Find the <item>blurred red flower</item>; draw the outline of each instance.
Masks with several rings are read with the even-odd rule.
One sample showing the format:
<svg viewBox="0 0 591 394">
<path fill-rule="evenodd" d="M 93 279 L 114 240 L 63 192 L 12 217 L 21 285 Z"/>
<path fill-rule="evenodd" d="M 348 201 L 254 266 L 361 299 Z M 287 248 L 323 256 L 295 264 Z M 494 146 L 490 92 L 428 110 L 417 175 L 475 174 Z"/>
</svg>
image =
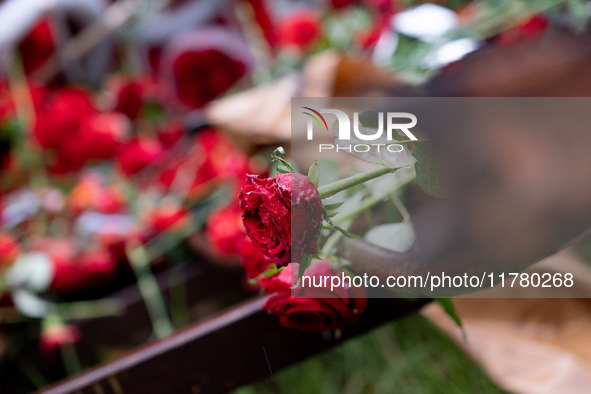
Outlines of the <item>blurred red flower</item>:
<svg viewBox="0 0 591 394">
<path fill-rule="evenodd" d="M 154 138 L 136 138 L 131 141 L 121 146 L 118 155 L 118 167 L 122 173 L 128 176 L 132 175 L 144 168 L 146 166 L 160 159 L 164 152 L 164 149 L 160 143 Z"/>
<path fill-rule="evenodd" d="M 114 256 L 107 250 L 98 244 L 92 246 L 85 251 L 79 252 L 74 244 L 70 239 L 64 238 L 45 238 L 38 241 L 38 247 L 47 252 L 52 263 L 54 275 L 50 287 L 54 291 L 62 294 L 96 288 L 107 283 L 115 276 L 117 268 L 117 262 Z"/>
<path fill-rule="evenodd" d="M 114 95 L 116 100 L 114 108 L 114 111 L 120 112 L 127 116 L 132 121 L 136 120 L 140 115 L 144 102 L 144 92 L 146 89 L 143 82 L 138 78 L 136 78 L 118 75 L 111 78 L 107 83 L 107 89 Z"/>
<path fill-rule="evenodd" d="M 178 205 L 173 203 L 166 203 L 160 206 L 159 206 L 152 211 L 148 213 L 147 220 L 148 225 L 151 231 L 157 234 L 169 230 L 178 230 L 187 227 L 190 223 L 191 218 L 189 211 Z"/>
<path fill-rule="evenodd" d="M 332 8 L 337 9 L 342 9 L 359 3 L 359 0 L 330 0 L 329 2 Z"/>
<path fill-rule="evenodd" d="M 239 246 L 245 235 L 241 217 L 241 211 L 237 201 L 236 201 L 214 212 L 209 218 L 206 229 L 207 239 L 216 252 L 223 255 L 234 255 L 238 253 Z"/>
<path fill-rule="evenodd" d="M 73 344 L 79 341 L 81 336 L 80 330 L 76 327 L 71 325 L 63 325 L 53 325 L 43 330 L 40 337 L 40 346 L 43 353 L 47 354 L 51 354 L 57 351 L 60 346 L 67 344 Z"/>
<path fill-rule="evenodd" d="M 57 150 L 62 146 L 64 142 L 75 137 L 83 120 L 88 116 L 97 112 L 91 100 L 90 93 L 83 88 L 73 87 L 69 87 L 56 90 L 50 93 L 47 99 L 37 111 L 35 125 L 33 131 L 35 137 L 40 146 L 44 148 Z"/>
<path fill-rule="evenodd" d="M 190 108 L 200 108 L 213 99 L 225 92 L 241 78 L 246 74 L 246 65 L 234 59 L 225 54 L 214 49 L 209 50 L 193 51 L 188 51 L 183 53 L 175 59 L 172 65 L 176 96 L 180 102 Z"/>
<path fill-rule="evenodd" d="M 18 49 L 22 59 L 22 62 L 25 73 L 28 75 L 38 70 L 49 58 L 55 50 L 56 46 L 53 36 L 53 21 L 49 18 L 43 18 L 33 26 L 31 30 L 19 44 Z"/>
<path fill-rule="evenodd" d="M 502 46 L 508 46 L 520 41 L 537 39 L 545 32 L 549 24 L 548 18 L 543 15 L 536 15 L 514 27 L 505 31 L 494 37 L 493 41 Z"/>
<path fill-rule="evenodd" d="M 19 245 L 13 237 L 8 234 L 0 233 L 0 271 L 13 263 L 17 257 L 19 253 Z"/>
<path fill-rule="evenodd" d="M 319 40 L 322 34 L 321 20 L 315 12 L 308 10 L 301 10 L 290 15 L 279 24 L 278 31 L 278 38 L 280 46 L 287 48 L 294 48 L 302 51 L 306 50 Z"/>
<path fill-rule="evenodd" d="M 71 191 L 69 195 L 69 205 L 73 212 L 77 214 L 85 210 L 90 210 L 106 214 L 118 213 L 125 208 L 125 198 L 124 193 L 113 186 L 103 186 L 100 180 L 95 177 L 87 176 L 82 179 Z"/>
<path fill-rule="evenodd" d="M 247 279 L 254 279 L 274 265 L 272 260 L 255 247 L 247 237 L 243 237 L 239 250 L 239 255 L 241 259 L 241 264 L 245 271 Z"/>
<path fill-rule="evenodd" d="M 296 282 L 291 276 L 297 274 L 299 264 L 292 264 L 282 269 L 278 275 L 260 282 L 267 293 L 275 293 L 272 297 L 267 300 L 263 307 L 268 312 L 277 316 L 281 324 L 286 327 L 301 330 L 322 332 L 343 328 L 346 324 L 357 323 L 359 314 L 364 311 L 367 303 L 365 292 L 361 293 L 359 288 L 352 289 L 347 287 L 340 287 L 332 291 L 328 288 L 310 288 L 303 289 L 299 287 L 293 290 L 294 294 L 304 294 L 308 297 L 322 297 L 320 298 L 300 298 L 292 297 L 292 283 Z M 313 260 L 311 265 L 306 271 L 306 275 L 313 277 L 321 277 L 335 275 L 329 264 L 326 260 Z"/>
</svg>

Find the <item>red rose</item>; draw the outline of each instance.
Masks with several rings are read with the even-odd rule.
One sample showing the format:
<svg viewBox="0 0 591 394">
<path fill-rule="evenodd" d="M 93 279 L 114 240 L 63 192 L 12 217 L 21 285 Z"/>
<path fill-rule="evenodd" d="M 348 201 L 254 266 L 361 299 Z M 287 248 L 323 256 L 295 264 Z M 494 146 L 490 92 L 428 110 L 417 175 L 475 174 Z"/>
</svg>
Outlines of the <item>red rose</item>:
<svg viewBox="0 0 591 394">
<path fill-rule="evenodd" d="M 117 262 L 115 258 L 109 251 L 102 247 L 97 245 L 92 250 L 81 253 L 78 253 L 74 244 L 69 239 L 41 239 L 38 246 L 47 251 L 52 263 L 54 275 L 49 288 L 59 293 L 66 293 L 90 289 L 103 285 L 113 278 L 116 273 L 117 266 Z"/>
<path fill-rule="evenodd" d="M 89 176 L 80 181 L 72 190 L 69 195 L 69 205 L 74 213 L 78 214 L 86 209 L 106 214 L 111 214 L 121 212 L 125 206 L 125 194 L 114 186 L 106 186 L 102 185 L 100 179 Z"/>
<path fill-rule="evenodd" d="M 240 208 L 237 203 L 233 203 L 216 211 L 211 215 L 208 221 L 206 231 L 207 237 L 214 250 L 223 255 L 235 255 L 238 251 L 238 247 L 244 236 L 244 228 L 242 224 Z"/>
<path fill-rule="evenodd" d="M 262 32 L 270 48 L 273 50 L 275 49 L 277 42 L 277 38 L 275 29 L 272 17 L 269 12 L 269 6 L 265 0 L 245 0 L 251 5 L 254 19 Z"/>
<path fill-rule="evenodd" d="M 259 275 L 268 270 L 273 262 L 270 258 L 263 254 L 260 250 L 256 248 L 248 238 L 243 238 L 239 251 L 240 258 L 242 267 L 244 268 L 247 278 L 252 279 L 257 278 Z"/>
<path fill-rule="evenodd" d="M 172 146 L 178 141 L 185 135 L 185 125 L 179 120 L 173 120 L 164 125 L 161 129 L 158 130 L 158 138 L 162 145 L 167 148 Z"/>
<path fill-rule="evenodd" d="M 189 211 L 174 203 L 168 203 L 163 205 L 162 205 L 150 212 L 147 219 L 148 225 L 151 231 L 157 234 L 170 230 L 179 230 L 189 226 L 191 218 Z"/>
<path fill-rule="evenodd" d="M 356 4 L 360 2 L 357 0 L 329 0 L 330 4 L 332 8 L 337 9 L 342 9 Z"/>
<path fill-rule="evenodd" d="M 372 28 L 374 27 L 356 32 L 353 38 L 354 42 L 361 48 L 364 50 L 369 50 L 373 49 L 379 40 L 382 32 L 381 28 Z"/>
<path fill-rule="evenodd" d="M 279 174 L 272 178 L 263 178 L 259 176 L 248 175 L 240 195 L 243 223 L 247 234 L 255 246 L 281 266 L 287 265 L 290 261 L 299 262 L 303 254 L 317 254 L 317 242 L 324 214 L 320 196 L 317 189 L 305 175 L 295 174 Z M 292 232 L 295 240 L 292 245 Z"/>
<path fill-rule="evenodd" d="M 539 39 L 545 31 L 549 23 L 547 18 L 542 15 L 536 15 L 516 26 L 501 33 L 493 39 L 499 46 L 509 46 L 520 41 Z"/>
<path fill-rule="evenodd" d="M 139 116 L 143 106 L 144 94 L 144 85 L 140 80 L 119 75 L 112 78 L 108 81 L 108 89 L 115 95 L 116 101 L 114 109 L 115 111 L 120 112 L 127 116 L 132 121 L 136 120 Z"/>
<path fill-rule="evenodd" d="M 81 123 L 77 139 L 66 145 L 70 147 L 68 154 L 73 155 L 77 151 L 79 155 L 85 157 L 80 161 L 84 162 L 90 159 L 108 159 L 114 156 L 119 145 L 127 139 L 128 131 L 128 122 L 125 117 L 117 113 L 98 113 L 85 118 Z"/>
<path fill-rule="evenodd" d="M 281 273 L 261 283 L 267 293 L 277 293 L 265 302 L 263 308 L 272 314 L 278 316 L 281 324 L 286 327 L 300 330 L 324 332 L 341 328 L 348 324 L 358 322 L 358 315 L 364 311 L 367 302 L 364 292 L 356 294 L 361 288 L 352 289 L 347 287 L 341 287 L 332 292 L 326 288 L 305 289 L 307 296 L 314 295 L 320 298 L 298 298 L 292 297 L 292 292 L 297 293 L 305 290 L 300 287 L 292 291 L 292 284 L 296 282 L 292 275 L 296 275 L 299 265 L 291 265 L 284 268 Z M 324 260 L 313 260 L 312 264 L 306 271 L 307 276 L 319 276 L 334 275 L 329 263 Z M 358 298 L 354 296 L 363 296 L 363 298 Z"/>
<path fill-rule="evenodd" d="M 55 50 L 56 46 L 53 36 L 53 22 L 48 18 L 44 18 L 34 25 L 27 35 L 19 44 L 18 49 L 21 55 L 24 71 L 28 75 L 40 69 L 49 58 Z"/>
<path fill-rule="evenodd" d="M 53 325 L 43 330 L 40 337 L 40 346 L 43 353 L 50 354 L 58 350 L 60 346 L 67 344 L 73 344 L 79 341 L 81 335 L 80 331 L 77 327 L 69 325 Z"/>
<path fill-rule="evenodd" d="M 172 66 L 176 89 L 176 94 L 180 102 L 190 108 L 200 108 L 210 101 L 223 93 L 243 77 L 246 72 L 246 66 L 241 62 L 236 60 L 217 50 L 212 50 L 187 51 L 174 60 Z"/>
<path fill-rule="evenodd" d="M 44 148 L 57 150 L 67 141 L 75 138 L 81 124 L 86 117 L 97 112 L 92 103 L 90 95 L 86 90 L 79 88 L 64 88 L 54 92 L 51 96 L 37 112 L 36 116 L 36 120 L 33 132 L 38 143 Z"/>
<path fill-rule="evenodd" d="M 299 50 L 303 50 L 307 49 L 319 40 L 322 33 L 321 26 L 321 19 L 313 12 L 308 10 L 304 10 L 292 14 L 286 19 L 282 21 L 278 28 L 279 44 L 283 47 L 291 47 Z"/>
<path fill-rule="evenodd" d="M 137 138 L 120 147 L 120 152 L 118 156 L 118 166 L 122 173 L 129 176 L 139 171 L 149 164 L 160 159 L 163 154 L 164 149 L 160 143 L 156 139 L 150 138 L 141 139 Z"/>
<path fill-rule="evenodd" d="M 209 192 L 220 183 L 228 180 L 237 185 L 236 192 L 231 191 L 232 195 L 238 197 L 239 189 L 238 182 L 240 186 L 247 173 L 252 172 L 249 168 L 249 159 L 231 143 L 229 139 L 213 129 L 208 129 L 199 132 L 193 139 L 193 144 L 186 156 L 167 161 L 166 166 L 159 174 L 158 181 L 168 189 L 177 177 L 181 177 L 191 182 L 187 198 L 191 200 L 196 200 Z"/>
<path fill-rule="evenodd" d="M 0 270 L 10 265 L 14 262 L 18 255 L 19 251 L 19 247 L 17 243 L 12 236 L 8 235 L 9 234 L 0 233 Z"/>
</svg>

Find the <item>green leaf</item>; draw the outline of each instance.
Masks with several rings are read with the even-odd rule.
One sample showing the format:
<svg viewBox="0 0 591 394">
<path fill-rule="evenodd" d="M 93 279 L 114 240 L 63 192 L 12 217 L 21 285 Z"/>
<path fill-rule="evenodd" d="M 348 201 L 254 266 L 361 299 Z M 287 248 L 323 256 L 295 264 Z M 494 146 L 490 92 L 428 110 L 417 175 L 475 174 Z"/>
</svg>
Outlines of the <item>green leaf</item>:
<svg viewBox="0 0 591 394">
<path fill-rule="evenodd" d="M 283 164 L 278 164 L 275 169 L 275 172 L 278 173 L 291 173 L 293 172 L 291 168 Z"/>
<path fill-rule="evenodd" d="M 333 211 L 341 207 L 345 202 L 346 201 L 344 201 L 340 202 L 331 204 L 323 204 L 325 210 L 329 211 Z"/>
<path fill-rule="evenodd" d="M 443 189 L 441 176 L 436 159 L 433 146 L 428 142 L 417 142 L 413 151 L 413 155 L 417 160 L 415 166 L 417 183 L 422 189 L 426 193 L 436 197 L 443 197 Z"/>
<path fill-rule="evenodd" d="M 311 262 L 314 256 L 315 255 L 309 254 L 307 254 L 303 256 L 299 266 L 298 277 L 298 282 L 294 287 L 298 286 L 304 274 L 306 269 L 311 265 Z"/>
<path fill-rule="evenodd" d="M 340 227 L 333 224 L 330 220 L 323 223 L 323 228 L 333 231 L 337 231 L 341 233 L 345 236 L 349 238 L 355 239 L 356 238 L 361 238 L 358 236 L 354 235 L 350 233 L 346 230 Z"/>
<path fill-rule="evenodd" d="M 588 9 L 588 0 L 568 0 L 567 4 L 571 18 L 572 28 L 578 33 L 582 33 L 586 28 L 588 24 L 590 16 Z"/>
<path fill-rule="evenodd" d="M 395 223 L 385 224 L 374 227 L 367 232 L 364 238 L 369 242 L 380 247 L 397 252 L 402 253 L 410 250 L 415 241 L 415 236 L 413 228 L 410 223 L 401 222 L 399 223 Z"/>
<path fill-rule="evenodd" d="M 308 173 L 308 177 L 317 189 L 319 185 L 319 178 L 318 165 L 316 161 L 310 166 Z"/>
<path fill-rule="evenodd" d="M 294 173 L 296 172 L 293 168 L 289 162 L 285 157 L 285 150 L 281 147 L 277 147 L 271 155 L 271 157 L 273 162 L 277 163 L 276 171 L 279 173 Z"/>
<path fill-rule="evenodd" d="M 378 129 L 379 125 L 379 112 L 375 111 L 366 111 L 360 114 L 359 115 L 359 121 L 361 125 L 367 128 L 376 129 Z"/>
<path fill-rule="evenodd" d="M 435 301 L 443 308 L 446 313 L 455 323 L 462 331 L 463 338 L 466 343 L 467 341 L 467 337 L 460 318 L 456 311 L 451 298 L 436 298 Z"/>
</svg>

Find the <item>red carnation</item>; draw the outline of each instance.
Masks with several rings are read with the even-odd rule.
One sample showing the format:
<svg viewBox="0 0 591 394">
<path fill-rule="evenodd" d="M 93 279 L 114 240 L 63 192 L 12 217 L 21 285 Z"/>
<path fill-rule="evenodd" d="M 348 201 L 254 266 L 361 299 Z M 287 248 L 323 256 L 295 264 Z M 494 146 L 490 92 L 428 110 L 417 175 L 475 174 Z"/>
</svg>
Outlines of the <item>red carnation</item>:
<svg viewBox="0 0 591 394">
<path fill-rule="evenodd" d="M 299 267 L 298 263 L 284 268 L 281 273 L 267 280 L 261 281 L 262 285 L 267 293 L 276 293 L 267 300 L 263 307 L 268 312 L 279 317 L 280 323 L 286 327 L 300 330 L 321 332 L 339 329 L 346 325 L 358 322 L 358 317 L 365 309 L 367 301 L 365 297 L 365 292 L 363 288 L 340 287 L 333 292 L 328 288 L 303 289 L 300 287 L 292 290 L 292 284 L 297 281 L 291 276 L 296 274 Z M 323 277 L 335 274 L 326 260 L 313 260 L 311 265 L 306 271 L 306 275 L 313 277 Z M 303 294 L 304 290 L 306 296 L 314 296 L 319 298 L 296 298 L 291 295 Z"/>
<path fill-rule="evenodd" d="M 304 254 L 317 254 L 317 242 L 324 214 L 320 196 L 317 189 L 305 175 L 295 174 L 279 174 L 272 178 L 264 178 L 260 176 L 248 175 L 240 195 L 243 223 L 247 234 L 255 246 L 281 266 L 287 265 L 290 261 L 298 263 Z M 294 241 L 292 245 L 292 233 Z"/>
<path fill-rule="evenodd" d="M 321 21 L 317 14 L 308 10 L 304 10 L 292 14 L 286 19 L 282 21 L 278 29 L 279 43 L 282 47 L 291 47 L 302 51 L 307 49 L 319 40 L 322 33 Z"/>
</svg>

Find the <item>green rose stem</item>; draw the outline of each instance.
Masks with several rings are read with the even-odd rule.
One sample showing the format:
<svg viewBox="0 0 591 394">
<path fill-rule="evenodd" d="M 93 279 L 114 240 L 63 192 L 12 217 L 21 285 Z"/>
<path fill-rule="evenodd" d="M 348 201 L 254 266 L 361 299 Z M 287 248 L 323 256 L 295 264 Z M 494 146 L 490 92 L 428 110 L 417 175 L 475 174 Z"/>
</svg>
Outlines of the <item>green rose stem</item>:
<svg viewBox="0 0 591 394">
<path fill-rule="evenodd" d="M 345 190 L 359 184 L 395 171 L 396 170 L 386 167 L 380 167 L 369 171 L 357 174 L 352 176 L 320 187 L 318 189 L 320 196 L 323 199 L 334 195 L 341 191 Z"/>
<path fill-rule="evenodd" d="M 390 197 L 399 190 L 415 179 L 415 174 L 409 175 L 401 179 L 395 186 L 380 194 L 376 196 L 371 196 L 362 201 L 355 209 L 339 214 L 333 218 L 332 217 L 332 222 L 336 224 L 345 222 L 348 220 L 353 219 L 359 214 L 373 207 L 386 199 Z M 400 213 L 404 216 L 405 212 Z M 400 208 L 397 206 L 398 210 Z"/>
<path fill-rule="evenodd" d="M 82 370 L 81 366 L 76 349 L 74 344 L 69 343 L 65 343 L 60 345 L 59 347 L 63 362 L 68 376 L 74 375 Z"/>
<path fill-rule="evenodd" d="M 171 322 L 168 316 L 164 301 L 160 293 L 159 287 L 153 275 L 150 270 L 150 260 L 146 250 L 143 245 L 135 243 L 128 243 L 126 246 L 126 252 L 137 280 L 138 286 L 145 303 L 152 322 L 153 330 L 154 335 L 158 338 L 162 338 L 172 334 L 174 330 Z"/>
<path fill-rule="evenodd" d="M 117 316 L 124 313 L 125 307 L 120 300 L 111 298 L 104 298 L 106 299 L 78 301 L 54 304 L 60 316 L 67 320 L 76 320 L 89 319 L 108 316 Z"/>
<path fill-rule="evenodd" d="M 415 172 L 411 173 L 404 173 L 404 175 L 395 186 L 376 196 L 371 196 L 367 198 L 355 209 L 335 216 L 331 221 L 335 224 L 339 224 L 346 230 L 348 229 L 357 215 L 364 212 L 390 197 L 399 190 L 416 178 Z M 321 250 L 322 254 L 329 256 L 344 235 L 341 232 L 335 231 L 327 240 Z M 403 206 L 401 213 L 404 219 L 407 220 L 407 213 Z M 400 211 L 402 209 L 397 203 L 397 207 Z"/>
<path fill-rule="evenodd" d="M 326 241 L 321 250 L 321 254 L 324 256 L 329 257 L 336 246 L 337 246 L 344 234 L 338 231 L 334 231 L 329 237 Z M 347 231 L 353 222 L 350 218 L 349 220 L 341 224 L 341 228 Z"/>
<path fill-rule="evenodd" d="M 76 349 L 75 345 L 71 343 L 60 343 L 59 348 L 64 367 L 68 376 L 76 374 L 82 370 L 79 358 Z M 42 326 L 43 330 L 49 329 L 53 326 L 63 325 L 64 322 L 61 316 L 53 312 L 44 317 L 42 322 Z"/>
</svg>

